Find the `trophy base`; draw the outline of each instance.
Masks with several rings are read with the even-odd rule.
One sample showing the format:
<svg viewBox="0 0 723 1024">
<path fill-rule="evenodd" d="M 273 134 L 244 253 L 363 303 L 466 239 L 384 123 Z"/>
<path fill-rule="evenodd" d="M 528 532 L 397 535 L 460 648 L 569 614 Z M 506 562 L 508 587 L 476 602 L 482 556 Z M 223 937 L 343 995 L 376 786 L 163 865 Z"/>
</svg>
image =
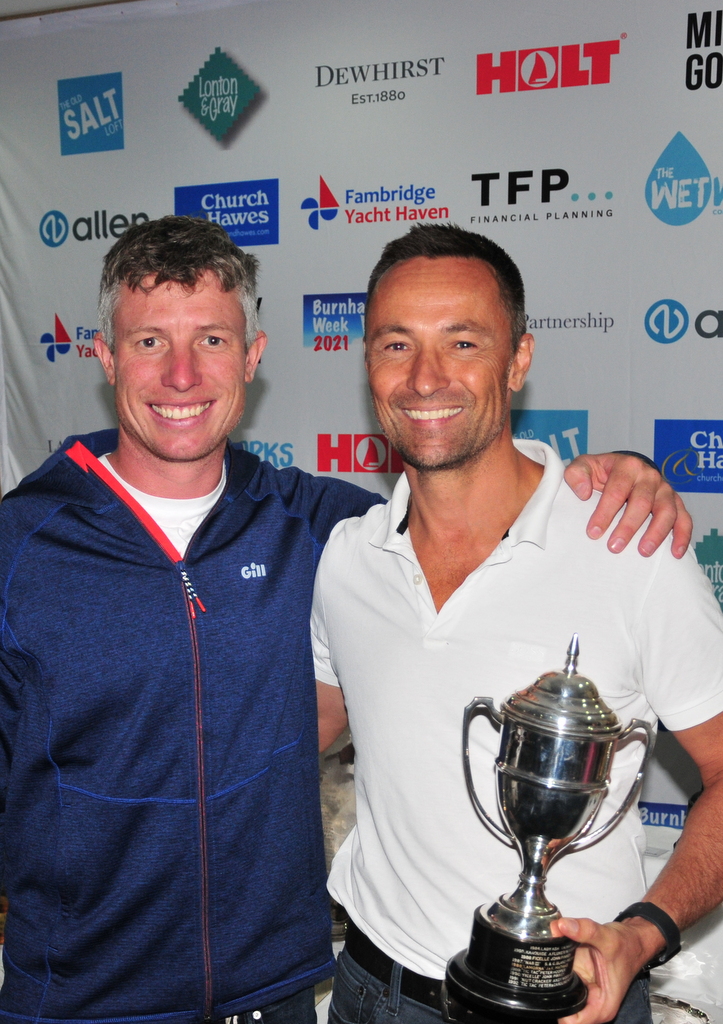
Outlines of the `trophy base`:
<svg viewBox="0 0 723 1024">
<path fill-rule="evenodd" d="M 449 1019 L 472 1023 L 478 1021 L 493 1024 L 510 1024 L 512 1018 L 545 1024 L 575 1013 L 585 1006 L 588 990 L 571 968 L 576 944 L 565 938 L 522 942 L 518 937 L 502 933 L 491 927 L 478 907 L 476 911 L 469 950 L 462 950 L 448 962 L 446 975 L 447 1009 Z"/>
</svg>

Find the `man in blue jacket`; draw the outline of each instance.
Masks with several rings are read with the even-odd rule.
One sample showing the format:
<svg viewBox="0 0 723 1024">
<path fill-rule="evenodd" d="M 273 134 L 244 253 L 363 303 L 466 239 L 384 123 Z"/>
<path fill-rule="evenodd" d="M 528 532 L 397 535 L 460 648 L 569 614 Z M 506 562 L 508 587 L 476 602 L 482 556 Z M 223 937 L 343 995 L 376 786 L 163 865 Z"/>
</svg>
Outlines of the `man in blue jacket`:
<svg viewBox="0 0 723 1024">
<path fill-rule="evenodd" d="M 238 1023 L 305 1024 L 314 1020 L 313 984 L 332 972 L 317 780 L 317 721 L 308 622 L 316 563 L 335 522 L 367 511 L 380 497 L 333 479 L 317 479 L 293 468 L 279 471 L 226 440 L 243 413 L 246 383 L 252 380 L 267 339 L 258 328 L 255 287 L 256 259 L 238 250 L 221 228 L 208 222 L 171 217 L 131 227 L 107 254 L 101 286 L 99 356 L 116 396 L 119 429 L 73 438 L 7 496 L 0 510 L 1 639 L 0 650 L 0 794 L 3 800 L 4 880 L 9 900 L 0 1021 L 139 1021 L 185 1024 L 234 1017 Z M 641 465 L 643 492 L 655 491 L 658 479 Z M 634 460 L 623 460 L 622 477 L 633 475 Z M 663 534 L 675 512 L 669 494 Z M 582 467 L 577 482 L 585 491 L 588 468 Z"/>
</svg>

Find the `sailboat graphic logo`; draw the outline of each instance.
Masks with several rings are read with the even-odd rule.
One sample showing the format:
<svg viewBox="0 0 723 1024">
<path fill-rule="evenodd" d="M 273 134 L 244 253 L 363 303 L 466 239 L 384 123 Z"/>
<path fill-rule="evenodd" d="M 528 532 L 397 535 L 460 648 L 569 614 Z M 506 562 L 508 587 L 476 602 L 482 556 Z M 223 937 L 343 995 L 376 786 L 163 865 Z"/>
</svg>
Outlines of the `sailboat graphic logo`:
<svg viewBox="0 0 723 1024">
<path fill-rule="evenodd" d="M 557 77 L 557 59 L 558 47 L 548 49 L 539 49 L 528 51 L 521 51 L 519 55 L 519 72 L 520 78 L 519 89 L 557 88 L 558 84 Z"/>
</svg>

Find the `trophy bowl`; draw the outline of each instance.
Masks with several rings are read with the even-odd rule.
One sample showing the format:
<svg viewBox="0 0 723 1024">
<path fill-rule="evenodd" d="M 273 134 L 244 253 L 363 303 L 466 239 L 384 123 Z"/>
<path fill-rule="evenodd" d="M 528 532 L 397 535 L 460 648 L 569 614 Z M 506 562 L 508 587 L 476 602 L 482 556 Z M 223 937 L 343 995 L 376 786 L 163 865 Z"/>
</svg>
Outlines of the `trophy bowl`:
<svg viewBox="0 0 723 1024">
<path fill-rule="evenodd" d="M 547 672 L 526 689 L 512 694 L 497 712 L 491 698 L 477 697 L 465 708 L 463 728 L 463 759 L 466 783 L 473 805 L 487 827 L 506 843 L 517 848 L 523 864 L 516 890 L 475 910 L 470 946 L 448 961 L 446 979 L 446 1010 L 449 1020 L 507 1022 L 513 1017 L 544 1023 L 578 1012 L 586 1003 L 587 990 L 572 968 L 576 943 L 554 935 L 550 924 L 563 915 L 543 892 L 549 866 L 562 852 L 583 848 L 605 836 L 628 810 L 638 792 L 654 741 L 654 732 L 648 722 L 634 718 L 626 728 L 600 697 L 594 683 L 576 672 L 580 641 L 574 633 L 563 672 Z M 502 826 L 491 818 L 478 798 L 472 778 L 469 753 L 469 731 L 472 718 L 479 713 L 487 714 L 501 729 L 500 749 L 495 764 L 497 799 Z M 622 804 L 604 825 L 590 831 L 609 786 L 611 765 L 616 746 L 636 729 L 642 731 L 646 748 L 638 772 Z"/>
</svg>

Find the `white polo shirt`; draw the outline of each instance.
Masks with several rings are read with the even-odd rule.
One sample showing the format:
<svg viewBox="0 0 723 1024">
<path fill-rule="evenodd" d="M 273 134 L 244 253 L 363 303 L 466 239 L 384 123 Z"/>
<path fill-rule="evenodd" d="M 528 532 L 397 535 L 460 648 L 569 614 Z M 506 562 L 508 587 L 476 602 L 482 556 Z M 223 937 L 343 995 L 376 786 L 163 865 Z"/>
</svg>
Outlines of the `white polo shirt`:
<svg viewBox="0 0 723 1024">
<path fill-rule="evenodd" d="M 518 853 L 493 836 L 477 817 L 465 788 L 461 754 L 462 710 L 474 696 L 492 696 L 496 705 L 546 671 L 562 669 L 573 631 L 580 634 L 579 671 L 590 678 L 625 726 L 634 716 L 655 723 L 658 716 L 672 731 L 696 726 L 723 711 L 723 618 L 710 585 L 690 552 L 678 562 L 665 545 L 649 559 L 641 558 L 633 541 L 621 555 L 610 554 L 603 539 L 591 542 L 584 531 L 592 509 L 563 484 L 563 465 L 551 448 L 539 442 L 515 442 L 521 452 L 546 466 L 540 484 L 507 536 L 437 612 L 408 535 L 396 532 L 407 510 L 409 488 L 405 476 L 399 480 L 390 503 L 338 524 L 327 545 L 318 570 L 312 620 L 317 678 L 343 688 L 356 750 L 357 825 L 334 860 L 328 888 L 357 924 L 385 953 L 420 974 L 442 979 L 448 958 L 468 945 L 474 908 L 514 889 L 520 869 Z M 588 849 L 563 856 L 551 869 L 546 892 L 564 914 L 608 921 L 645 892 L 642 864 L 645 837 L 635 809 L 604 839 Z M 471 755 L 476 788 L 488 812 L 497 817 L 493 766 L 500 735 L 482 715 L 472 723 Z M 637 770 L 643 745 L 633 740 L 615 753 L 610 790 L 596 819 L 601 824 L 618 808 Z"/>
</svg>

